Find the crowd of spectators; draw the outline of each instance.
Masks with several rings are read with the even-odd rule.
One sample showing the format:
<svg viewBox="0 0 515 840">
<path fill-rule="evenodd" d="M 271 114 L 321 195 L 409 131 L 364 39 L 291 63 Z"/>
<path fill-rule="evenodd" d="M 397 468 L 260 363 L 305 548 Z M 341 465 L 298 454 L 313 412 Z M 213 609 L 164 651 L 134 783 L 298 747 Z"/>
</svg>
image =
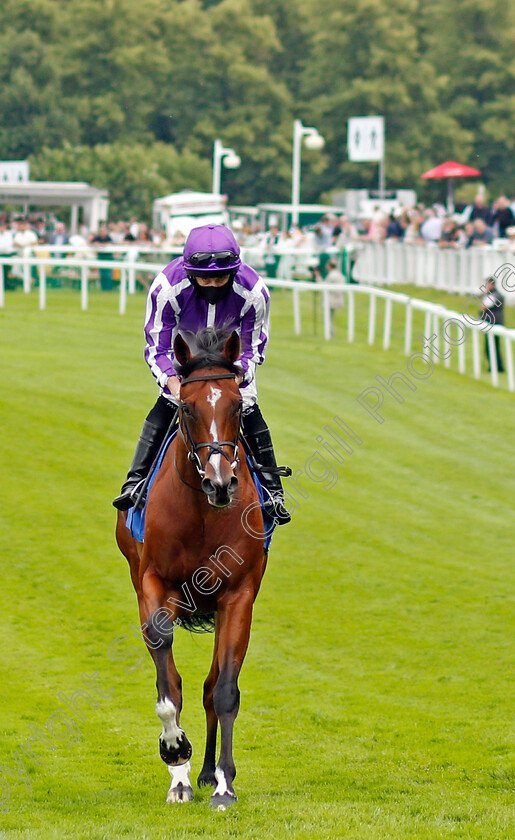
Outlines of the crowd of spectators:
<svg viewBox="0 0 515 840">
<path fill-rule="evenodd" d="M 378 209 L 367 217 L 360 217 L 355 223 L 354 239 L 380 242 L 388 240 L 394 240 L 412 244 L 434 244 L 446 248 L 466 248 L 496 244 L 502 245 L 515 237 L 515 201 L 512 205 L 505 196 L 500 196 L 490 207 L 482 194 L 478 194 L 471 205 L 459 207 L 456 212 L 449 213 L 443 205 L 438 204 L 428 207 L 420 204 L 411 208 L 401 208 L 392 212 L 387 216 Z"/>
<path fill-rule="evenodd" d="M 279 232 L 279 227 L 272 227 L 264 234 L 245 226 L 239 238 L 241 244 L 254 246 L 260 242 L 270 251 L 284 250 L 301 246 L 323 251 L 331 247 L 342 248 L 361 241 L 383 242 L 389 240 L 413 244 L 434 244 L 446 248 L 465 248 L 495 244 L 502 245 L 515 238 L 515 202 L 511 203 L 505 196 L 501 196 L 489 207 L 483 195 L 478 194 L 471 205 L 459 207 L 456 212 L 448 213 L 443 205 L 426 206 L 421 204 L 408 208 L 399 208 L 387 214 L 377 205 L 370 213 L 361 213 L 355 218 L 327 213 L 309 230 L 301 231 L 296 225 L 287 232 Z"/>
<path fill-rule="evenodd" d="M 268 230 L 261 230 L 256 223 L 247 223 L 238 219 L 231 225 L 241 246 L 262 248 L 266 256 L 265 261 L 272 265 L 274 253 L 303 247 L 319 251 L 346 247 L 350 242 L 395 240 L 407 243 L 433 243 L 443 247 L 465 248 L 492 244 L 500 240 L 513 239 L 515 232 L 515 202 L 511 203 L 505 196 L 500 196 L 489 206 L 482 194 L 478 194 L 471 205 L 456 208 L 456 212 L 448 213 L 442 204 L 427 206 L 421 204 L 408 208 L 399 208 L 387 214 L 381 210 L 379 203 L 370 213 L 361 213 L 355 218 L 327 213 L 315 224 L 303 229 L 296 225 L 285 231 L 272 223 Z M 134 217 L 127 221 L 102 222 L 94 232 L 82 225 L 77 233 L 70 234 L 65 224 L 54 217 L 14 217 L 10 221 L 6 215 L 0 215 L 0 253 L 46 245 L 63 245 L 83 248 L 89 244 L 99 249 L 112 244 L 121 245 L 129 244 L 167 249 L 180 248 L 184 243 L 186 234 L 179 231 L 170 239 L 163 230 L 155 230 Z"/>
<path fill-rule="evenodd" d="M 515 202 L 511 203 L 506 196 L 499 196 L 490 206 L 482 193 L 478 193 L 471 205 L 458 207 L 450 214 L 443 205 L 400 207 L 386 214 L 379 204 L 370 211 L 353 217 L 326 213 L 315 224 L 302 228 L 294 224 L 287 230 L 281 230 L 277 224 L 271 224 L 268 230 L 262 230 L 257 223 L 238 219 L 233 220 L 232 227 L 239 244 L 252 252 L 257 268 L 275 278 L 280 261 L 284 271 L 303 262 L 292 258 L 290 267 L 286 254 L 313 253 L 313 259 L 304 258 L 304 267 L 308 276 L 318 271 L 324 278 L 328 272 L 327 262 L 335 251 L 359 251 L 360 243 L 394 241 L 409 244 L 429 244 L 444 248 L 464 249 L 515 243 Z M 136 217 L 123 221 L 102 222 L 97 230 L 91 231 L 82 224 L 77 232 L 70 233 L 65 223 L 52 216 L 9 217 L 0 215 L 0 254 L 9 255 L 63 256 L 92 257 L 107 260 L 123 255 L 124 249 L 178 252 L 185 240 L 185 233 L 179 231 L 169 238 L 163 230 L 154 230 Z M 101 288 L 112 288 L 112 271 L 105 268 L 100 271 Z M 12 268 L 12 276 L 21 277 L 21 267 Z M 62 251 L 54 246 L 62 246 Z"/>
<path fill-rule="evenodd" d="M 89 244 L 98 247 L 113 244 L 137 244 L 142 246 L 177 247 L 184 243 L 184 238 L 181 234 L 172 241 L 168 241 L 163 231 L 155 231 L 135 217 L 127 221 L 101 222 L 97 229 L 91 232 L 86 225 L 80 225 L 77 233 L 70 233 L 67 225 L 52 215 L 47 218 L 40 216 L 14 216 L 10 218 L 5 214 L 0 216 L 0 253 L 14 252 L 26 247 L 31 248 L 48 245 L 53 246 L 58 245 L 69 246 L 68 251 L 72 248 L 83 248 Z"/>
</svg>

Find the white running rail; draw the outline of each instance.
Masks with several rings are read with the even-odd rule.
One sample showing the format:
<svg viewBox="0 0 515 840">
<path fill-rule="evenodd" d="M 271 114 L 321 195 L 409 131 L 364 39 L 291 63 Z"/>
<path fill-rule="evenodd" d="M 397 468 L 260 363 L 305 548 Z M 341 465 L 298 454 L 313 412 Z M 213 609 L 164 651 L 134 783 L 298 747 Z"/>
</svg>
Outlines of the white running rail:
<svg viewBox="0 0 515 840">
<path fill-rule="evenodd" d="M 413 311 L 419 310 L 425 313 L 423 336 L 429 339 L 434 333 L 437 337 L 431 350 L 427 351 L 435 364 L 443 363 L 447 368 L 451 366 L 450 358 L 443 359 L 439 351 L 439 342 L 446 343 L 441 333 L 444 323 L 451 321 L 455 328 L 460 324 L 469 337 L 461 343 L 454 341 L 452 345 L 457 347 L 458 371 L 463 374 L 467 372 L 467 356 L 471 357 L 468 362 L 476 379 L 480 378 L 486 359 L 480 349 L 480 333 L 485 334 L 489 345 L 491 363 L 490 380 L 496 388 L 500 383 L 495 350 L 495 337 L 498 336 L 504 352 L 506 364 L 506 383 L 509 391 L 515 392 L 513 349 L 515 338 L 515 330 L 478 321 L 467 311 L 460 313 L 449 310 L 443 306 L 377 287 L 358 284 L 334 284 L 264 278 L 270 287 L 292 290 L 294 332 L 299 336 L 302 332 L 300 295 L 309 292 L 321 295 L 324 335 L 325 340 L 331 340 L 330 292 L 340 291 L 346 294 L 347 340 L 353 342 L 356 336 L 356 295 L 368 298 L 367 342 L 374 346 L 379 328 L 377 321 L 377 299 L 384 299 L 384 314 L 382 328 L 382 346 L 386 351 L 390 346 L 394 327 L 393 306 L 404 306 L 403 346 L 405 355 L 410 356 L 413 348 Z M 77 268 L 80 274 L 80 303 L 82 311 L 88 309 L 88 292 L 90 272 L 101 268 L 120 269 L 119 313 L 126 314 L 130 270 L 137 270 L 153 277 L 163 268 L 162 264 L 141 262 L 128 264 L 126 260 L 111 260 L 66 258 L 6 257 L 0 255 L 0 308 L 6 306 L 2 265 L 21 266 L 28 281 L 28 292 L 31 288 L 31 267 L 37 266 L 39 282 L 39 308 L 46 309 L 47 269 L 54 267 Z"/>
</svg>

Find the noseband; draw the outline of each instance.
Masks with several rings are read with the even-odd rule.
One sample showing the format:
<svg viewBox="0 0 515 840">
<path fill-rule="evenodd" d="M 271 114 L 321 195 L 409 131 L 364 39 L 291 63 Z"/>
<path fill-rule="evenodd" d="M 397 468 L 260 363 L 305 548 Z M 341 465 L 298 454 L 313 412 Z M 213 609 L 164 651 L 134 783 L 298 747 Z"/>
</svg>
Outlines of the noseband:
<svg viewBox="0 0 515 840">
<path fill-rule="evenodd" d="M 240 417 L 238 423 L 238 432 L 234 441 L 209 442 L 196 443 L 193 439 L 184 414 L 183 408 L 184 404 L 181 400 L 180 409 L 180 423 L 184 428 L 186 435 L 185 443 L 187 444 L 188 452 L 188 458 L 194 465 L 199 475 L 202 479 L 206 476 L 198 453 L 200 449 L 207 448 L 208 452 L 207 463 L 213 454 L 220 454 L 230 463 L 231 469 L 236 470 L 239 466 L 239 460 L 237 456 L 242 407 L 240 405 Z M 226 379 L 235 379 L 236 374 L 232 373 L 216 374 L 201 376 L 188 377 L 182 381 L 181 387 L 192 382 Z M 233 459 L 231 459 L 223 449 L 224 446 L 230 446 L 233 450 Z"/>
</svg>

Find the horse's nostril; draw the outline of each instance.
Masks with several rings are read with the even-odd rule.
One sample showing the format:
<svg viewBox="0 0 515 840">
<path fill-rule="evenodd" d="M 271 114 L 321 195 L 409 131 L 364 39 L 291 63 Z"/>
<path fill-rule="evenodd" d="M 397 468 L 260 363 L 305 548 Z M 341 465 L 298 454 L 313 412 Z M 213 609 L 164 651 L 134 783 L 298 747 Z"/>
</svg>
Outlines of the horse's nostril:
<svg viewBox="0 0 515 840">
<path fill-rule="evenodd" d="M 231 495 L 235 493 L 237 489 L 238 485 L 238 479 L 236 476 L 232 476 L 230 480 L 228 488 L 228 491 Z"/>
<path fill-rule="evenodd" d="M 210 479 L 203 478 L 201 486 L 202 486 L 202 491 L 208 495 L 212 494 L 217 491 Z"/>
</svg>

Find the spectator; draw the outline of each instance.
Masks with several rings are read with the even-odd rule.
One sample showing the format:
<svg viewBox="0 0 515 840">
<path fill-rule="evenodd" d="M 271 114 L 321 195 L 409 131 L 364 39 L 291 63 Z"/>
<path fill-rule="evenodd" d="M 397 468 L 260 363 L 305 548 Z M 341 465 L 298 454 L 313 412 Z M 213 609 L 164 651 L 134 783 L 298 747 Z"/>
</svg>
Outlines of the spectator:
<svg viewBox="0 0 515 840">
<path fill-rule="evenodd" d="M 95 245 L 104 246 L 112 241 L 108 228 L 105 222 L 102 222 L 99 227 L 98 233 L 89 239 L 90 243 Z M 111 269 L 101 268 L 99 271 L 101 289 L 105 291 L 110 291 L 113 287 L 113 274 Z M 100 250 L 97 257 L 101 260 L 112 260 L 113 256 L 112 252 L 104 251 Z"/>
<path fill-rule="evenodd" d="M 381 211 L 379 207 L 376 207 L 373 213 L 370 227 L 369 228 L 369 236 L 373 241 L 378 242 L 384 241 L 386 234 L 387 218 Z"/>
<path fill-rule="evenodd" d="M 13 242 L 14 237 L 12 230 L 9 228 L 6 217 L 2 217 L 0 220 L 0 254 L 8 254 L 12 253 L 14 249 Z"/>
<path fill-rule="evenodd" d="M 305 236 L 299 225 L 292 225 L 289 232 L 292 246 L 294 248 L 302 247 L 305 242 Z"/>
<path fill-rule="evenodd" d="M 139 238 L 139 225 L 137 217 L 131 217 L 129 224 L 129 228 L 130 232 L 134 238 L 136 242 Z"/>
<path fill-rule="evenodd" d="M 465 238 L 465 247 L 468 248 L 472 246 L 474 240 L 475 228 L 474 222 L 468 220 L 463 227 L 464 236 Z"/>
<path fill-rule="evenodd" d="M 77 249 L 73 252 L 73 257 L 77 259 L 94 259 L 95 255 L 88 246 L 87 238 L 82 233 L 77 233 L 75 234 L 71 234 L 69 238 L 69 245 Z"/>
<path fill-rule="evenodd" d="M 8 256 L 12 256 L 14 252 L 13 233 L 8 226 L 6 217 L 2 217 L 0 220 L 0 255 Z M 5 288 L 9 285 L 10 270 L 8 265 L 2 265 L 2 268 Z"/>
<path fill-rule="evenodd" d="M 30 226 L 28 219 L 24 217 L 20 217 L 17 221 L 17 229 L 14 237 L 13 244 L 20 257 L 31 256 L 33 247 L 37 244 L 37 236 Z M 23 278 L 24 274 L 22 266 L 14 266 L 12 273 L 14 277 Z M 37 275 L 33 270 L 33 280 Z"/>
<path fill-rule="evenodd" d="M 89 241 L 94 244 L 102 245 L 113 242 L 107 226 L 105 222 L 101 222 L 97 234 L 89 236 Z"/>
<path fill-rule="evenodd" d="M 279 231 L 279 227 L 273 223 L 266 233 L 263 242 L 265 249 L 264 258 L 265 270 L 267 277 L 274 278 L 276 277 L 277 267 L 281 256 L 276 251 L 277 247 L 282 243 L 283 238 Z"/>
<path fill-rule="evenodd" d="M 119 244 L 127 240 L 127 233 L 128 227 L 125 222 L 120 220 L 121 221 L 116 222 L 115 225 L 110 228 L 110 235 L 112 240 L 115 244 Z"/>
<path fill-rule="evenodd" d="M 43 217 L 38 217 L 36 221 L 32 229 L 33 229 L 38 239 L 39 240 L 43 240 L 47 241 L 47 232 L 46 223 Z"/>
<path fill-rule="evenodd" d="M 496 289 L 495 280 L 492 276 L 486 283 L 486 292 L 481 301 L 481 308 L 480 319 L 495 325 L 504 325 L 504 296 Z M 500 336 L 494 335 L 494 339 L 497 367 L 498 372 L 504 372 L 504 367 L 500 349 Z M 487 370 L 491 370 L 490 348 L 487 331 L 485 334 L 485 350 L 489 365 Z"/>
<path fill-rule="evenodd" d="M 471 245 L 478 246 L 490 245 L 493 241 L 494 236 L 491 228 L 487 226 L 482 218 L 477 218 L 474 222 L 474 231 Z"/>
<path fill-rule="evenodd" d="M 475 199 L 472 209 L 469 216 L 469 221 L 474 221 L 477 219 L 483 220 L 486 226 L 490 226 L 492 214 L 482 194 L 478 194 Z"/>
<path fill-rule="evenodd" d="M 460 247 L 466 244 L 467 238 L 454 219 L 447 218 L 443 220 L 442 227 L 442 233 L 438 243 L 440 247 Z"/>
<path fill-rule="evenodd" d="M 335 311 L 344 307 L 344 293 L 339 290 L 329 291 L 330 325 L 332 338 L 334 335 L 333 321 Z M 331 257 L 327 263 L 328 272 L 323 282 L 334 284 L 345 284 L 345 278 L 341 271 L 338 270 L 336 261 Z M 322 280 L 319 272 L 315 272 L 315 278 L 318 282 Z"/>
<path fill-rule="evenodd" d="M 409 222 L 406 228 L 404 236 L 404 242 L 412 244 L 417 244 L 423 241 L 421 237 L 420 230 L 423 218 L 419 210 L 415 208 L 408 213 Z"/>
<path fill-rule="evenodd" d="M 55 231 L 50 238 L 50 245 L 69 245 L 69 237 L 65 225 L 61 222 L 57 222 L 55 227 Z M 58 259 L 63 258 L 63 252 L 54 251 L 53 256 Z"/>
<path fill-rule="evenodd" d="M 335 217 L 330 216 L 329 214 L 325 214 L 320 220 L 314 228 L 315 234 L 315 241 L 317 249 L 321 251 L 325 251 L 333 245 L 333 235 L 335 227 Z"/>
<path fill-rule="evenodd" d="M 21 249 L 25 253 L 29 252 L 32 246 L 37 243 L 37 236 L 33 230 L 31 229 L 28 220 L 24 217 L 18 218 L 17 229 L 14 238 L 14 245 L 17 249 Z"/>
<path fill-rule="evenodd" d="M 501 238 L 505 238 L 507 228 L 515 224 L 515 216 L 511 208 L 507 197 L 501 195 L 493 205 L 494 214 L 493 212 L 492 225 L 497 226 L 498 236 Z"/>
<path fill-rule="evenodd" d="M 434 209 L 428 208 L 425 212 L 425 219 L 420 228 L 420 233 L 425 242 L 430 243 L 435 243 L 440 240 L 442 232 L 442 219 L 438 217 Z"/>
<path fill-rule="evenodd" d="M 339 219 L 337 226 L 340 232 L 336 240 L 335 244 L 338 249 L 342 250 L 348 246 L 352 241 L 356 241 L 359 237 L 356 227 L 351 222 L 347 216 L 343 215 Z"/>
<path fill-rule="evenodd" d="M 181 247 L 185 244 L 186 238 L 185 234 L 180 230 L 176 230 L 172 237 L 171 244 L 173 248 L 177 248 Z"/>
<path fill-rule="evenodd" d="M 402 240 L 404 236 L 405 231 L 402 225 L 399 217 L 392 211 L 389 217 L 389 221 L 386 230 L 386 239 Z"/>
<path fill-rule="evenodd" d="M 141 244 L 146 245 L 152 244 L 152 237 L 147 224 L 141 222 L 138 227 L 138 240 Z M 132 227 L 130 232 L 132 233 Z"/>
</svg>

